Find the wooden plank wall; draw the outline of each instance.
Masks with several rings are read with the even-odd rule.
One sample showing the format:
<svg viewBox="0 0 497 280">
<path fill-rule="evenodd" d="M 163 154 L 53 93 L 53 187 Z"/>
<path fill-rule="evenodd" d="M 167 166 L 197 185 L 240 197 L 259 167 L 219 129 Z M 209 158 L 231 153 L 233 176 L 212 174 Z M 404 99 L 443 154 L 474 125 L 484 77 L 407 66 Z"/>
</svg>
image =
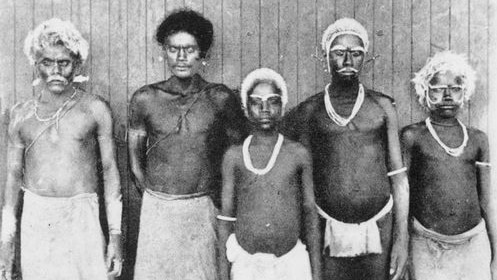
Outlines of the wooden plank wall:
<svg viewBox="0 0 497 280">
<path fill-rule="evenodd" d="M 6 132 L 9 108 L 14 104 L 32 97 L 34 93 L 32 85 L 33 71 L 21 50 L 26 33 L 47 18 L 56 17 L 72 21 L 91 45 L 90 57 L 84 71 L 91 77 L 85 90 L 105 97 L 112 106 L 116 123 L 115 138 L 117 142 L 120 169 L 126 206 L 125 216 L 128 260 L 133 261 L 139 216 L 140 198 L 128 177 L 126 145 L 127 102 L 134 91 L 144 84 L 161 80 L 170 76 L 161 49 L 154 41 L 153 37 L 156 27 L 166 13 L 178 8 L 187 6 L 202 13 L 214 23 L 215 41 L 209 56 L 208 64 L 201 73 L 210 81 L 222 82 L 233 88 L 239 87 L 242 78 L 253 69 L 260 67 L 270 67 L 280 72 L 287 81 L 290 91 L 290 108 L 323 88 L 330 78 L 325 72 L 319 45 L 323 30 L 336 19 L 346 16 L 358 19 L 369 31 L 371 46 L 361 79 L 365 85 L 393 96 L 396 100 L 401 126 L 421 120 L 425 115 L 416 102 L 409 79 L 425 62 L 428 56 L 439 50 L 450 49 L 466 54 L 478 73 L 477 93 L 461 115 L 463 121 L 490 133 L 493 159 L 497 157 L 497 129 L 490 120 L 497 118 L 496 80 L 488 78 L 496 76 L 497 55 L 492 47 L 496 45 L 497 29 L 495 15 L 497 3 L 493 0 L 259 0 L 11 0 L 1 0 L 0 7 L 1 37 L 4 43 L 0 44 L 0 62 L 3 69 L 0 74 L 0 190 L 4 189 L 5 174 Z M 495 170 L 492 178 L 497 182 Z M 0 204 L 4 193 L 0 191 Z M 124 273 L 129 277 L 131 270 Z"/>
</svg>

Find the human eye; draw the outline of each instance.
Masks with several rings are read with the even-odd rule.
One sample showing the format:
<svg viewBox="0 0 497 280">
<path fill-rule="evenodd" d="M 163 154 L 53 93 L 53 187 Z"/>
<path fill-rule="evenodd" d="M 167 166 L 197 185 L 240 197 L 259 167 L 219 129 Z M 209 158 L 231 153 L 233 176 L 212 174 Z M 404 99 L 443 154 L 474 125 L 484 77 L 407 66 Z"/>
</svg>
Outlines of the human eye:
<svg viewBox="0 0 497 280">
<path fill-rule="evenodd" d="M 271 97 L 267 100 L 272 104 L 277 104 L 281 102 L 281 97 L 279 96 L 273 96 L 275 97 Z"/>
<path fill-rule="evenodd" d="M 352 51 L 351 54 L 352 52 L 352 56 L 356 57 L 360 57 L 363 53 L 360 51 Z"/>
<path fill-rule="evenodd" d="M 186 52 L 190 54 L 194 53 L 197 49 L 195 46 L 189 46 L 186 48 Z"/>
<path fill-rule="evenodd" d="M 68 60 L 60 60 L 62 61 L 58 61 L 58 64 L 63 67 L 66 67 L 72 62 Z"/>
<path fill-rule="evenodd" d="M 459 86 L 453 86 L 455 87 L 451 87 L 451 91 L 455 93 L 459 93 L 463 91 L 463 87 Z"/>
<path fill-rule="evenodd" d="M 340 50 L 335 50 L 334 53 L 335 55 L 340 56 L 344 56 L 345 52 L 346 51 Z"/>
<path fill-rule="evenodd" d="M 51 60 L 47 59 L 43 59 L 40 63 L 42 65 L 46 67 L 49 67 L 54 65 L 54 62 Z"/>
<path fill-rule="evenodd" d="M 169 46 L 169 44 L 166 48 L 167 51 L 171 53 L 175 53 L 178 52 L 178 48 L 174 46 Z"/>
</svg>

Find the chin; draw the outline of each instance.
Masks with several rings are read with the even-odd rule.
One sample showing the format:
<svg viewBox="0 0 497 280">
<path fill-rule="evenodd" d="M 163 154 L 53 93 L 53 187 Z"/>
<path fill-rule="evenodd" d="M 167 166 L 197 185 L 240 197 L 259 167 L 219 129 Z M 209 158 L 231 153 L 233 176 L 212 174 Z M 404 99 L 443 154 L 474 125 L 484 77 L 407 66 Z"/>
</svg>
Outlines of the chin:
<svg viewBox="0 0 497 280">
<path fill-rule="evenodd" d="M 173 71 L 173 73 L 172 74 L 177 77 L 182 79 L 189 78 L 190 78 L 195 74 L 191 71 Z"/>
</svg>

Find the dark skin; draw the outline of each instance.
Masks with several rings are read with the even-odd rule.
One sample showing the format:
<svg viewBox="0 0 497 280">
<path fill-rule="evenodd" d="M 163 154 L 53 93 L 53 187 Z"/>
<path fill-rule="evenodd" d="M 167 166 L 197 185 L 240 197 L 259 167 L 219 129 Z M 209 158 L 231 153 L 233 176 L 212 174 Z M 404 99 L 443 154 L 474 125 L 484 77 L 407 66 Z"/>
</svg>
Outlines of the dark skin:
<svg viewBox="0 0 497 280">
<path fill-rule="evenodd" d="M 394 201 L 393 222 L 385 227 L 393 227 L 392 231 L 381 230 L 384 251 L 382 259 L 372 255 L 354 258 L 324 258 L 325 276 L 331 278 L 340 276 L 344 279 L 355 279 L 351 272 L 359 269 L 374 279 L 399 279 L 404 275 L 407 258 L 407 218 L 409 198 L 407 179 L 405 173 L 387 177 L 386 172 L 403 168 L 398 133 L 396 111 L 390 99 L 374 91 L 366 91 L 364 102 L 356 116 L 344 127 L 339 126 L 333 122 L 327 114 L 323 100 L 324 93 L 320 93 L 306 100 L 288 114 L 285 121 L 286 132 L 306 146 L 312 152 L 314 165 L 314 179 L 318 205 L 333 218 L 346 223 L 357 223 L 367 221 L 383 208 L 392 194 Z M 330 100 L 335 111 L 341 116 L 348 117 L 351 113 L 357 98 L 359 86 L 358 76 L 364 60 L 364 53 L 358 50 L 364 46 L 358 36 L 345 34 L 339 36 L 332 42 L 328 56 L 332 78 L 332 82 L 329 88 Z"/>
<path fill-rule="evenodd" d="M 243 135 L 243 115 L 238 101 L 232 92 L 225 85 L 208 83 L 195 73 L 199 63 L 200 51 L 194 37 L 183 31 L 171 35 L 167 42 L 169 46 L 175 46 L 175 48 L 166 48 L 167 62 L 174 76 L 166 81 L 143 87 L 133 95 L 130 105 L 130 129 L 141 132 L 140 134 L 129 133 L 129 142 L 130 166 L 138 187 L 142 191 L 146 188 L 156 191 L 172 194 L 187 194 L 218 189 L 221 159 L 227 146 L 240 140 Z M 150 146 L 159 141 L 146 155 L 147 140 Z M 182 121 L 177 120 L 182 115 Z"/>
<path fill-rule="evenodd" d="M 84 193 L 93 193 L 97 191 L 98 185 L 97 161 L 102 160 L 105 203 L 112 202 L 121 195 L 119 176 L 115 159 L 115 147 L 112 134 L 113 129 L 111 111 L 107 103 L 98 96 L 79 92 L 70 99 L 74 92 L 72 80 L 79 67 L 80 63 L 64 46 L 48 46 L 38 55 L 36 65 L 37 73 L 41 80 L 42 89 L 37 112 L 41 119 L 53 115 L 67 100 L 66 113 L 60 118 L 58 130 L 55 124 L 42 134 L 35 143 L 27 150 L 29 145 L 49 123 L 37 120 L 34 115 L 34 99 L 13 107 L 9 127 L 7 180 L 5 194 L 5 207 L 18 208 L 18 196 L 21 186 L 41 196 L 56 197 L 69 197 Z M 120 274 L 120 266 L 111 266 L 112 260 L 122 260 L 121 245 L 121 235 L 111 234 L 107 253 L 109 270 L 109 276 L 116 276 Z M 13 241 L 2 244 L 2 252 L 7 253 L 4 259 L 6 271 L 6 279 L 9 279 L 14 258 L 14 246 Z"/>
<path fill-rule="evenodd" d="M 223 163 L 222 215 L 237 218 L 235 223 L 224 221 L 219 221 L 219 252 L 220 274 L 221 279 L 229 279 L 229 265 L 226 256 L 226 242 L 230 234 L 234 232 L 241 246 L 251 254 L 259 252 L 274 254 L 279 257 L 290 251 L 295 245 L 298 239 L 303 236 L 310 255 L 313 279 L 321 279 L 321 265 L 319 247 L 320 236 L 314 198 L 312 176 L 311 158 L 306 149 L 298 143 L 285 139 L 279 153 L 274 167 L 267 173 L 263 175 L 257 175 L 247 169 L 244 164 L 242 150 L 242 146 L 233 146 L 226 152 Z M 267 164 L 277 140 L 278 133 L 275 127 L 281 116 L 281 98 L 263 101 L 255 96 L 262 96 L 275 93 L 271 85 L 263 83 L 256 86 L 248 101 L 248 113 L 252 126 L 252 139 L 249 149 L 250 156 L 255 168 L 264 168 Z"/>
<path fill-rule="evenodd" d="M 425 227 L 442 234 L 453 235 L 465 232 L 476 226 L 483 217 L 486 221 L 493 254 L 496 252 L 495 237 L 496 232 L 495 222 L 496 216 L 495 191 L 490 184 L 490 168 L 475 165 L 475 161 L 484 162 L 489 162 L 489 148 L 488 139 L 485 133 L 473 128 L 468 128 L 469 141 L 463 152 L 458 158 L 448 155 L 433 138 L 426 126 L 425 121 L 402 128 L 402 140 L 404 157 L 409 170 L 409 177 L 411 184 L 411 214 Z M 446 90 L 438 98 L 433 92 L 429 93 L 433 102 L 429 109 L 433 127 L 441 141 L 450 147 L 459 147 L 463 141 L 463 131 L 456 118 L 462 104 L 462 100 L 457 93 Z M 461 86 L 464 82 L 460 78 L 450 72 L 436 74 L 430 82 L 431 85 Z M 491 266 L 493 279 L 497 279 L 495 264 L 494 258 Z"/>
</svg>

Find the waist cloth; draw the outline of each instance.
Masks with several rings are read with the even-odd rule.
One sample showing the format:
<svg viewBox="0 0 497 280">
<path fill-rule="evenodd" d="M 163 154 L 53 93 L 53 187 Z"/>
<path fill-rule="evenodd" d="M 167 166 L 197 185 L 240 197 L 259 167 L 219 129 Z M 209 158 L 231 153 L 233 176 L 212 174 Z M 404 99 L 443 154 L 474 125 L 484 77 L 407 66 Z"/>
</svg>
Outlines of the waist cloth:
<svg viewBox="0 0 497 280">
<path fill-rule="evenodd" d="M 410 257 L 409 273 L 412 280 L 422 280 L 426 279 L 435 280 L 491 280 L 491 274 L 490 269 L 491 253 L 490 244 L 487 233 L 485 221 L 482 219 L 478 225 L 471 229 L 463 233 L 455 235 L 445 235 L 426 228 L 417 220 L 413 217 L 410 228 L 411 234 L 409 247 Z"/>
<path fill-rule="evenodd" d="M 305 246 L 299 239 L 292 250 L 277 258 L 274 254 L 264 253 L 259 253 L 251 254 L 244 250 L 239 244 L 236 238 L 235 234 L 231 234 L 227 240 L 226 247 L 227 259 L 232 263 L 231 270 L 231 280 L 279 280 L 283 279 L 288 280 L 312 280 L 312 274 L 309 256 Z"/>
<path fill-rule="evenodd" d="M 208 280 L 217 279 L 217 273 L 216 244 L 217 238 L 215 225 L 217 212 L 208 193 L 202 193 L 183 195 L 173 195 L 146 189 L 143 196 L 140 218 L 140 224 L 134 279 L 145 280 L 161 279 L 176 280 Z"/>
<path fill-rule="evenodd" d="M 319 215 L 323 217 L 326 221 L 323 250 L 329 247 L 329 255 L 332 257 L 352 257 L 370 254 L 382 254 L 382 247 L 379 229 L 376 222 L 390 212 L 393 206 L 393 199 L 391 195 L 389 200 L 387 203 L 375 216 L 364 222 L 358 223 L 345 223 L 337 220 L 331 217 L 318 206 L 317 207 Z"/>
<path fill-rule="evenodd" d="M 21 223 L 21 267 L 23 279 L 28 280 L 34 279 L 39 280 L 94 279 L 101 280 L 108 279 L 104 255 L 105 244 L 99 219 L 99 209 L 97 193 L 84 193 L 69 197 L 47 197 L 38 195 L 25 189 Z"/>
</svg>

